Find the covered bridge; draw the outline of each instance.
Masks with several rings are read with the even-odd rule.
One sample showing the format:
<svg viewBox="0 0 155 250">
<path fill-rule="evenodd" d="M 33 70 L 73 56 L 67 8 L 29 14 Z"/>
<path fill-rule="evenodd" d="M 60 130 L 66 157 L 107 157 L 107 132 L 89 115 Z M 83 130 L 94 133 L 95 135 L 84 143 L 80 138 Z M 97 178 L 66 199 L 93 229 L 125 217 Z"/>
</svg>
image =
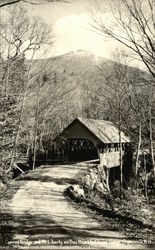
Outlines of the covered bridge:
<svg viewBox="0 0 155 250">
<path fill-rule="evenodd" d="M 92 159 L 99 158 L 101 166 L 102 164 L 109 168 L 112 168 L 120 165 L 120 158 L 119 153 L 120 149 L 119 136 L 119 130 L 112 122 L 103 120 L 99 120 L 84 118 L 80 118 L 78 117 L 69 124 L 69 126 L 64 129 L 58 137 L 65 141 L 64 147 L 64 151 L 65 157 L 73 160 L 73 158 L 78 161 L 83 155 L 83 160 L 87 160 Z M 126 147 L 130 142 L 130 138 L 126 136 L 123 132 L 121 132 L 122 152 L 123 156 L 126 148 Z"/>
</svg>

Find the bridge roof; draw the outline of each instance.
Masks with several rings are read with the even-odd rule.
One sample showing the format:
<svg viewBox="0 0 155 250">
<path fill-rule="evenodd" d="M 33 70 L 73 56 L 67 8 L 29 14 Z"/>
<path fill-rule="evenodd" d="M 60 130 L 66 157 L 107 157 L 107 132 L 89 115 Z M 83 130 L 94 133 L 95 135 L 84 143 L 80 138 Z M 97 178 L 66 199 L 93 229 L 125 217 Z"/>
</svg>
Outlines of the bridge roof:
<svg viewBox="0 0 155 250">
<path fill-rule="evenodd" d="M 66 138 L 81 138 L 88 139 L 89 135 L 95 138 L 97 140 L 95 141 L 101 142 L 106 144 L 109 143 L 119 143 L 119 131 L 117 127 L 111 122 L 109 121 L 92 119 L 84 118 L 77 117 L 76 119 L 72 121 L 72 123 L 59 135 Z M 122 132 L 121 133 L 121 137 L 122 143 L 125 143 L 130 142 L 130 138 L 127 136 Z M 87 132 L 86 130 L 90 131 L 88 136 Z M 83 131 L 81 130 L 82 128 L 83 126 Z M 85 133 L 86 131 L 86 136 L 85 138 Z M 77 128 L 77 124 L 78 122 L 78 126 Z M 81 123 L 81 127 L 80 129 L 80 125 Z M 85 128 L 85 132 L 84 131 Z"/>
</svg>

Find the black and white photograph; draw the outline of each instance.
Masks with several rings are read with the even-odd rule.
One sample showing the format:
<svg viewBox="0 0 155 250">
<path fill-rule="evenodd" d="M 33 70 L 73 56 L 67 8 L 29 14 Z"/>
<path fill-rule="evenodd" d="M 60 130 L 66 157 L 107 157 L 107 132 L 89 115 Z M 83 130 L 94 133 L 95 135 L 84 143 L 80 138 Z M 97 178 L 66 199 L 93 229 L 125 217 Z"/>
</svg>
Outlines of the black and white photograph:
<svg viewBox="0 0 155 250">
<path fill-rule="evenodd" d="M 155 245 L 155 0 L 0 0 L 0 193 L 0 250 L 17 250 L 84 249 L 154 249 Z"/>
</svg>

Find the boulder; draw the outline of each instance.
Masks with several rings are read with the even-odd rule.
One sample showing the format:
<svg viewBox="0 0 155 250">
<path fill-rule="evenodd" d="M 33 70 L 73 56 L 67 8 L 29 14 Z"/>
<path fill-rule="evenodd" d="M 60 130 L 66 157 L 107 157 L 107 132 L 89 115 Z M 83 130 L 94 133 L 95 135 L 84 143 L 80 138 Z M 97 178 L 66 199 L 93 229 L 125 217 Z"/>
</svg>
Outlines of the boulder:
<svg viewBox="0 0 155 250">
<path fill-rule="evenodd" d="M 74 185 L 73 188 L 73 190 L 77 196 L 82 197 L 84 197 L 85 196 L 84 191 L 79 185 Z"/>
<path fill-rule="evenodd" d="M 98 176 L 97 175 L 93 170 L 90 170 L 90 173 L 86 175 L 85 179 L 85 183 L 86 187 L 90 189 L 90 190 L 94 190 L 93 189 L 97 181 Z"/>
</svg>

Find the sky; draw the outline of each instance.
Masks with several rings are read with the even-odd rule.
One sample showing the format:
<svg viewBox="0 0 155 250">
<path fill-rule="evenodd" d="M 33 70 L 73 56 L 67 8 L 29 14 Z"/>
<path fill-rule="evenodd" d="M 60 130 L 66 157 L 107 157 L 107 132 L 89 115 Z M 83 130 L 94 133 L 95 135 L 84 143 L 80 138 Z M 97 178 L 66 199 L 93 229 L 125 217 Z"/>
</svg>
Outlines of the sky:
<svg viewBox="0 0 155 250">
<path fill-rule="evenodd" d="M 102 19 L 105 24 L 107 24 L 112 21 L 113 21 L 113 17 L 110 11 L 110 2 L 113 4 L 115 0 L 64 0 L 64 2 L 58 3 L 48 3 L 46 1 L 42 4 L 35 5 L 26 3 L 23 3 L 24 7 L 26 7 L 30 17 L 37 16 L 41 17 L 51 28 L 52 32 L 54 36 L 54 44 L 48 48 L 48 57 L 61 55 L 67 53 L 71 51 L 84 50 L 91 52 L 97 56 L 101 56 L 105 58 L 115 60 L 113 54 L 117 51 L 123 49 L 128 52 L 125 46 L 114 40 L 103 36 L 98 34 L 91 29 L 93 29 L 91 24 L 93 23 L 92 14 L 99 15 L 100 10 L 102 9 Z M 137 66 L 141 66 L 138 61 L 132 61 L 128 63 Z M 35 0 L 36 2 L 39 0 Z"/>
<path fill-rule="evenodd" d="M 109 8 L 108 7 L 109 0 L 98 0 L 97 2 L 94 0 L 69 0 L 69 3 L 50 3 L 38 5 L 27 5 L 28 12 L 30 16 L 39 16 L 43 18 L 46 23 L 52 27 L 54 35 L 54 41 L 55 41 L 53 45 L 49 51 L 49 56 L 55 56 L 59 55 L 64 54 L 70 51 L 75 51 L 79 49 L 90 51 L 96 55 L 105 57 L 106 58 L 111 58 L 112 53 L 116 48 L 121 46 L 115 41 L 106 39 L 92 31 L 91 23 L 93 22 L 91 16 L 91 11 L 95 11 L 97 4 L 101 3 L 105 8 Z M 107 19 L 107 15 L 105 12 L 105 16 Z"/>
</svg>

